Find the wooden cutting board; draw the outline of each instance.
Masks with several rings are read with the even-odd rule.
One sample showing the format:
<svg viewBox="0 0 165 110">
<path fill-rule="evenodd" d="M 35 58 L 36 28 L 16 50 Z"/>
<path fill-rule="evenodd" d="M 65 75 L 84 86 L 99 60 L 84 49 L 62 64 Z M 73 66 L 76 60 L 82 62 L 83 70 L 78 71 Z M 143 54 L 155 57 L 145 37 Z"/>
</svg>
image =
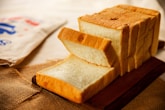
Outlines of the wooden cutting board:
<svg viewBox="0 0 165 110">
<path fill-rule="evenodd" d="M 113 82 L 103 90 L 86 102 L 89 104 L 95 107 L 100 108 L 107 110 L 117 110 L 122 108 L 128 103 L 143 90 L 152 82 L 165 71 L 165 62 L 163 62 L 153 57 L 152 57 L 141 66 L 141 67 L 126 74 L 122 77 L 119 77 Z"/>
<path fill-rule="evenodd" d="M 91 109 L 89 110 L 93 110 L 92 108 L 96 109 L 107 110 L 117 110 L 122 108 L 128 103 L 136 96 L 142 91 L 152 82 L 165 71 L 165 62 L 163 62 L 153 57 L 147 61 L 140 67 L 139 68 L 128 73 L 121 77 L 119 77 L 109 85 L 97 94 L 83 104 L 74 105 L 72 102 L 68 101 L 67 100 L 67 105 L 70 105 L 68 109 L 73 109 L 75 105 L 76 106 L 80 109 L 83 110 L 85 109 L 83 108 L 87 106 Z M 60 101 L 64 106 L 66 102 L 66 100 L 62 98 L 61 98 Z M 56 107 L 58 106 L 57 104 Z M 33 78 L 35 78 L 34 76 Z M 56 95 L 55 93 L 54 95 Z M 57 96 L 58 98 L 58 95 Z"/>
</svg>

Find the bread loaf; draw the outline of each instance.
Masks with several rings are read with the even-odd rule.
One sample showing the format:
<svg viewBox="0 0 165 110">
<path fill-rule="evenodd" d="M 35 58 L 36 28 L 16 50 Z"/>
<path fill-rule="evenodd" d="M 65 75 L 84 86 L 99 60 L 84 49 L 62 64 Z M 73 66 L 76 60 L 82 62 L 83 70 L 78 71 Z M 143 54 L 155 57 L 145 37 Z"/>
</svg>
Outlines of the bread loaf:
<svg viewBox="0 0 165 110">
<path fill-rule="evenodd" d="M 111 8 L 104 9 L 103 11 L 90 15 L 82 16 L 78 18 L 80 32 L 69 28 L 63 28 L 59 33 L 58 37 L 71 54 L 70 56 L 57 64 L 50 67 L 37 72 L 36 77 L 36 81 L 38 85 L 63 97 L 67 99 L 77 103 L 81 103 L 87 100 L 95 94 L 101 90 L 115 79 L 120 74 L 121 76 L 130 71 L 134 69 L 139 67 L 141 64 L 152 56 L 156 54 L 158 43 L 158 37 L 160 21 L 160 13 L 156 11 L 127 5 L 118 5 Z"/>
<path fill-rule="evenodd" d="M 81 103 L 85 101 L 101 90 L 111 82 L 118 76 L 114 71 L 114 68 L 112 67 L 108 67 L 98 66 L 94 64 L 87 62 L 73 55 L 71 55 L 63 61 L 57 64 L 50 67 L 37 72 L 36 77 L 36 81 L 38 85 L 63 97 L 67 99 L 77 103 Z"/>
<path fill-rule="evenodd" d="M 159 12 L 141 8 L 125 5 L 119 5 L 111 8 L 104 9 L 104 10 L 98 13 L 96 13 L 92 15 L 88 15 L 82 16 L 78 18 L 79 26 L 80 31 L 86 33 L 93 35 L 95 35 L 108 38 L 112 41 L 112 45 L 114 48 L 120 60 L 121 71 L 121 75 L 132 70 L 132 69 L 137 68 L 146 60 L 152 55 L 154 55 L 157 48 L 157 42 L 159 41 L 153 41 L 153 39 L 158 39 L 158 32 L 159 28 L 157 28 L 160 20 L 155 18 L 159 18 Z M 153 14 L 149 14 L 149 12 L 153 12 Z M 141 10 L 139 11 L 136 10 Z"/>
</svg>

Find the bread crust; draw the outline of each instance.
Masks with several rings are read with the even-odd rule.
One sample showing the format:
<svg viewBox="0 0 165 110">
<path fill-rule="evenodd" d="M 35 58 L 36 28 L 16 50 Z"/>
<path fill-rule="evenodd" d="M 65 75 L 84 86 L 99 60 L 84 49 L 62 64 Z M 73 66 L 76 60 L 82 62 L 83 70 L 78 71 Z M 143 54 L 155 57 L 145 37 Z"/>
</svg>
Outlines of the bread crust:
<svg viewBox="0 0 165 110">
<path fill-rule="evenodd" d="M 42 87 L 61 96 L 66 98 L 67 99 L 77 103 L 81 103 L 82 101 L 81 91 L 75 88 L 71 85 L 66 82 L 56 78 L 53 78 L 53 77 L 38 73 L 36 76 L 37 84 Z"/>
</svg>

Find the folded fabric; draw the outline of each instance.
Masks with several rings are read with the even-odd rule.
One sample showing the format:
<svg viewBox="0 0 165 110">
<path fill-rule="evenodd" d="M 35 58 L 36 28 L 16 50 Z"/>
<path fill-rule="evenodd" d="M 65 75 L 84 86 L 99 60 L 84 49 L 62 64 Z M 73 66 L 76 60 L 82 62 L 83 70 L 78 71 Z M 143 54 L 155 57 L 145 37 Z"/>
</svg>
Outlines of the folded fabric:
<svg viewBox="0 0 165 110">
<path fill-rule="evenodd" d="M 41 89 L 32 85 L 32 83 L 25 80 L 20 76 L 18 71 L 16 69 L 10 68 L 0 68 L 0 109 L 3 110 L 9 110 L 13 109 L 21 103 L 28 99 L 32 96 L 38 93 Z"/>
<path fill-rule="evenodd" d="M 64 19 L 54 18 L 53 20 L 51 19 L 36 19 L 28 17 L 12 17 L 10 18 L 0 18 L 0 60 L 0 65 L 6 65 L 13 66 L 18 64 L 22 62 L 24 59 L 26 57 L 51 33 L 55 30 L 60 26 L 65 23 L 65 20 Z"/>
</svg>

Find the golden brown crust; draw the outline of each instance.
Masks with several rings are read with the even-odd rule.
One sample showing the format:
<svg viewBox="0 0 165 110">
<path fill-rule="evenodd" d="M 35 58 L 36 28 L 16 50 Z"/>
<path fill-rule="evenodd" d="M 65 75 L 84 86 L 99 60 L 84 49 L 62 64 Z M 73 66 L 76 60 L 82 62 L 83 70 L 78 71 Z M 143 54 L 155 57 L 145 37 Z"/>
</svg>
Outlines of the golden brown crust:
<svg viewBox="0 0 165 110">
<path fill-rule="evenodd" d="M 98 25 L 103 26 L 107 28 L 109 28 L 117 30 L 121 30 L 125 28 L 126 26 L 124 25 L 129 25 L 125 23 L 121 20 L 123 19 L 118 19 L 124 16 L 122 15 L 128 12 L 127 11 L 122 9 L 116 8 L 108 8 L 98 13 L 96 13 L 92 15 L 88 15 L 82 16 L 78 18 L 78 21 L 83 20 L 81 21 L 86 21 L 90 23 L 93 23 Z"/>
<path fill-rule="evenodd" d="M 78 20 L 81 20 L 86 21 L 90 23 L 93 23 L 99 25 L 104 26 L 108 28 L 117 29 L 122 29 L 126 26 L 124 25 L 130 25 L 135 24 L 140 20 L 141 20 L 145 19 L 151 15 L 154 16 L 152 15 L 156 14 L 156 12 L 152 14 L 149 14 L 150 11 L 146 11 L 147 14 L 143 14 L 143 13 L 137 11 L 142 11 L 140 10 L 134 11 L 133 9 L 135 8 L 136 10 L 135 6 L 132 10 L 132 7 L 129 11 L 129 6 L 127 10 L 126 6 L 127 8 L 127 5 L 123 8 L 120 7 L 123 5 L 119 6 L 121 5 L 117 6 L 110 8 L 105 9 L 98 13 L 96 13 L 92 15 L 87 15 L 79 17 Z"/>
<path fill-rule="evenodd" d="M 160 13 L 158 11 L 151 9 L 144 8 L 135 6 L 128 5 L 124 4 L 125 5 L 120 4 L 120 5 L 115 6 L 117 7 L 128 10 L 141 13 L 150 15 L 155 16 L 159 15 Z"/>
<path fill-rule="evenodd" d="M 74 30 L 69 28 L 64 27 L 61 31 L 58 36 L 59 39 L 63 40 L 67 40 L 80 44 L 91 47 L 101 50 L 104 50 L 111 45 L 111 41 L 108 39 L 95 36 L 94 36 L 80 32 Z"/>
<path fill-rule="evenodd" d="M 159 37 L 158 39 L 159 35 L 160 23 L 160 12 L 157 17 L 156 15 L 156 19 L 157 19 L 155 23 L 154 32 L 154 36 L 152 40 L 152 44 L 150 52 L 152 56 L 155 56 L 156 52 L 157 54 L 158 43 Z"/>
<path fill-rule="evenodd" d="M 57 93 L 57 94 L 62 96 L 72 101 L 77 103 L 81 103 L 82 101 L 81 91 L 76 88 L 75 88 L 71 85 L 70 84 L 65 82 L 66 81 L 59 80 L 59 79 L 44 75 L 45 74 L 39 73 L 37 74 L 36 75 L 36 80 L 38 85 L 52 92 Z M 66 89 L 63 89 L 64 88 Z"/>
</svg>

